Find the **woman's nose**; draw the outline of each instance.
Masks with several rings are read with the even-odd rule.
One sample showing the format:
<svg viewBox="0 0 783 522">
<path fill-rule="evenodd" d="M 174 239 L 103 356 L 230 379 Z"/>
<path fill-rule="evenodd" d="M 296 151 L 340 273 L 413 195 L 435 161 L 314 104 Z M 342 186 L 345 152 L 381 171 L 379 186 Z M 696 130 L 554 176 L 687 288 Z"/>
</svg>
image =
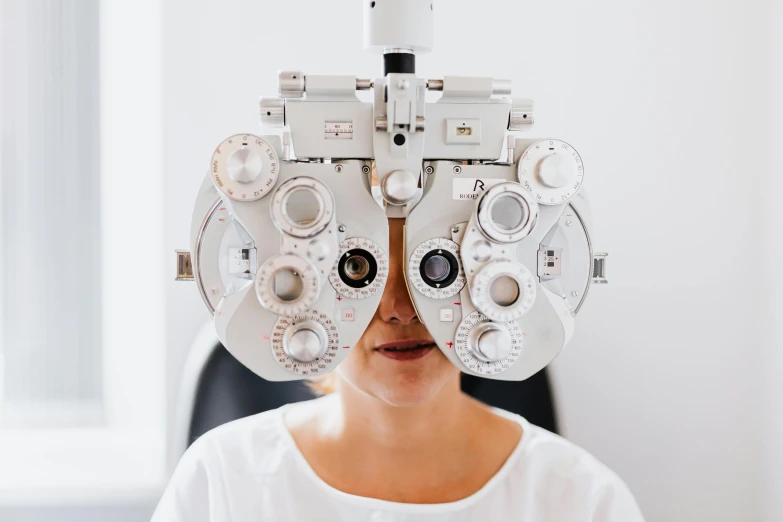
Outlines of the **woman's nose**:
<svg viewBox="0 0 783 522">
<path fill-rule="evenodd" d="M 416 310 L 411 301 L 404 278 L 401 274 L 399 277 L 391 276 L 388 280 L 378 310 L 380 318 L 385 322 L 396 324 L 410 324 L 419 322 Z"/>
</svg>

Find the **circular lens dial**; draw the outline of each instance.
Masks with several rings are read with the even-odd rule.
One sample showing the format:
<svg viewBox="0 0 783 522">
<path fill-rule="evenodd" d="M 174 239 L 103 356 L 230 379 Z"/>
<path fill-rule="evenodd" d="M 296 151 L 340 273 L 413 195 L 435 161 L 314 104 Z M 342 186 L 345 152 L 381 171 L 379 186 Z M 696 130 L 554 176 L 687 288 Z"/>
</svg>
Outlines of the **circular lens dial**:
<svg viewBox="0 0 783 522">
<path fill-rule="evenodd" d="M 539 212 L 539 208 L 529 191 L 516 182 L 503 182 L 492 187 L 482 195 L 477 208 L 477 218 L 480 229 L 488 239 L 502 243 L 515 243 L 521 241 L 530 233 L 537 223 Z"/>
<path fill-rule="evenodd" d="M 584 170 L 581 157 L 576 150 L 567 143 L 560 140 L 541 140 L 528 147 L 518 163 L 518 178 L 520 183 L 531 192 L 538 203 L 545 205 L 555 205 L 567 202 L 572 197 L 576 194 L 582 185 Z"/>
<path fill-rule="evenodd" d="M 435 299 L 441 299 L 451 297 L 457 293 L 464 287 L 466 280 L 459 258 L 459 244 L 444 238 L 433 238 L 422 243 L 416 248 L 409 259 L 408 270 L 408 281 L 418 292 L 427 297 Z"/>
<path fill-rule="evenodd" d="M 300 363 L 310 363 L 321 357 L 325 353 L 327 334 L 322 324 L 313 320 L 305 320 L 288 327 L 283 337 L 283 347 L 285 354 Z"/>
<path fill-rule="evenodd" d="M 354 299 L 361 299 L 369 297 L 383 290 L 387 279 L 389 266 L 387 254 L 381 247 L 374 242 L 366 238 L 350 238 L 340 243 L 340 256 L 330 272 L 329 281 L 335 289 L 341 296 Z"/>
<path fill-rule="evenodd" d="M 255 286 L 257 298 L 263 307 L 279 315 L 290 316 L 303 313 L 310 309 L 318 296 L 320 289 L 320 282 L 317 269 L 309 260 L 296 255 L 286 254 L 272 257 L 263 263 L 257 273 Z"/>
<path fill-rule="evenodd" d="M 314 310 L 301 314 L 297 314 L 292 317 L 280 317 L 275 324 L 272 336 L 272 348 L 275 359 L 288 371 L 301 376 L 316 375 L 328 372 L 337 355 L 339 348 L 339 333 L 336 326 L 327 315 Z"/>
<path fill-rule="evenodd" d="M 253 201 L 261 198 L 272 189 L 278 178 L 279 163 L 277 153 L 271 145 L 262 139 L 251 134 L 240 134 L 229 137 L 220 144 L 214 152 L 211 161 L 211 174 L 213 182 L 217 189 L 230 198 L 237 201 Z"/>
<path fill-rule="evenodd" d="M 493 321 L 500 322 L 512 321 L 521 317 L 528 312 L 535 302 L 536 294 L 536 283 L 534 277 L 528 269 L 519 263 L 508 261 L 501 260 L 488 263 L 479 272 L 473 281 L 471 288 L 471 297 L 476 308 Z"/>
<path fill-rule="evenodd" d="M 455 349 L 459 358 L 467 368 L 481 375 L 495 375 L 507 370 L 511 367 L 521 354 L 523 345 L 523 333 L 516 321 L 501 323 L 490 322 L 490 318 L 476 310 L 464 318 L 458 327 L 455 340 Z"/>
<path fill-rule="evenodd" d="M 284 182 L 274 193 L 271 207 L 271 211 L 274 222 L 278 229 L 287 234 L 299 238 L 311 238 L 322 232 L 329 224 L 334 213 L 334 200 L 330 189 L 322 182 L 314 178 L 306 176 L 300 176 Z"/>
</svg>

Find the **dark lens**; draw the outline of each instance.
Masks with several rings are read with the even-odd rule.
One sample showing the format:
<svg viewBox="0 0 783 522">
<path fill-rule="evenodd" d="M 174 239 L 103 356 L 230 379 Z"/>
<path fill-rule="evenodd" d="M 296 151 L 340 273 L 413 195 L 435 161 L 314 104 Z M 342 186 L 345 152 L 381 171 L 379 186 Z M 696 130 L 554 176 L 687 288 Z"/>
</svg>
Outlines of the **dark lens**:
<svg viewBox="0 0 783 522">
<path fill-rule="evenodd" d="M 429 279 L 436 282 L 440 282 L 446 279 L 449 275 L 451 266 L 448 260 L 444 257 L 439 255 L 435 255 L 426 260 L 424 267 L 424 272 Z"/>
<path fill-rule="evenodd" d="M 370 271 L 370 264 L 366 258 L 358 255 L 355 255 L 348 258 L 345 263 L 345 272 L 348 277 L 353 280 L 360 280 L 366 278 Z"/>
</svg>

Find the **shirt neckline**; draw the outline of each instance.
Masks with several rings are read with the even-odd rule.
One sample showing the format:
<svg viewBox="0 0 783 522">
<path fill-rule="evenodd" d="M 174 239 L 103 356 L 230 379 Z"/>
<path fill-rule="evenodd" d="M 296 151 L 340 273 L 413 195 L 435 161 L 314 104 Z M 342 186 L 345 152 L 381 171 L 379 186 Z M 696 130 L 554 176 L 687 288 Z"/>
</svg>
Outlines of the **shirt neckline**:
<svg viewBox="0 0 783 522">
<path fill-rule="evenodd" d="M 275 420 L 276 426 L 282 437 L 284 443 L 288 445 L 301 470 L 311 482 L 329 496 L 357 506 L 372 510 L 379 510 L 414 513 L 442 513 L 464 509 L 478 502 L 502 482 L 521 455 L 530 437 L 531 426 L 527 420 L 521 416 L 498 408 L 492 408 L 493 412 L 522 426 L 522 435 L 516 446 L 498 471 L 477 491 L 467 497 L 452 502 L 431 504 L 403 503 L 355 495 L 338 490 L 319 477 L 299 449 L 292 435 L 285 424 L 285 414 L 294 404 L 287 404 L 278 408 Z"/>
</svg>

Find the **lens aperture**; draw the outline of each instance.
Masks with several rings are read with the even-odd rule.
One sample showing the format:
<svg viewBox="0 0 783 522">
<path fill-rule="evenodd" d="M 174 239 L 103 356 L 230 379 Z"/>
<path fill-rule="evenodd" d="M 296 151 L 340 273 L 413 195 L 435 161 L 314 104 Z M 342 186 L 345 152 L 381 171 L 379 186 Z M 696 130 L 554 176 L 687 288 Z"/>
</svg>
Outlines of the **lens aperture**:
<svg viewBox="0 0 783 522">
<path fill-rule="evenodd" d="M 292 302 L 299 298 L 303 292 L 303 282 L 298 273 L 289 269 L 284 269 L 275 273 L 273 283 L 274 293 L 281 301 L 288 302 Z"/>
<path fill-rule="evenodd" d="M 455 281 L 459 274 L 459 264 L 457 258 L 449 251 L 445 249 L 437 249 L 429 252 L 424 255 L 420 263 L 419 272 L 424 283 L 433 288 L 446 288 Z"/>
<path fill-rule="evenodd" d="M 441 255 L 436 255 L 429 258 L 424 264 L 424 272 L 432 281 L 441 282 L 448 278 L 450 272 L 451 266 L 447 258 Z"/>
<path fill-rule="evenodd" d="M 523 201 L 514 195 L 500 195 L 492 204 L 490 211 L 490 216 L 495 227 L 503 231 L 510 231 L 519 228 L 527 217 L 527 210 Z"/>
<path fill-rule="evenodd" d="M 363 256 L 359 255 L 355 255 L 348 258 L 345 263 L 345 272 L 347 276 L 353 280 L 361 280 L 367 277 L 370 271 L 370 262 Z"/>
<path fill-rule="evenodd" d="M 376 259 L 371 253 L 363 249 L 358 248 L 347 251 L 343 254 L 337 264 L 338 274 L 343 283 L 352 288 L 366 288 L 373 282 L 376 277 L 378 271 L 378 267 Z"/>
<path fill-rule="evenodd" d="M 519 286 L 515 280 L 507 276 L 499 276 L 490 285 L 490 297 L 498 306 L 511 306 L 516 302 L 519 296 Z"/>
</svg>

